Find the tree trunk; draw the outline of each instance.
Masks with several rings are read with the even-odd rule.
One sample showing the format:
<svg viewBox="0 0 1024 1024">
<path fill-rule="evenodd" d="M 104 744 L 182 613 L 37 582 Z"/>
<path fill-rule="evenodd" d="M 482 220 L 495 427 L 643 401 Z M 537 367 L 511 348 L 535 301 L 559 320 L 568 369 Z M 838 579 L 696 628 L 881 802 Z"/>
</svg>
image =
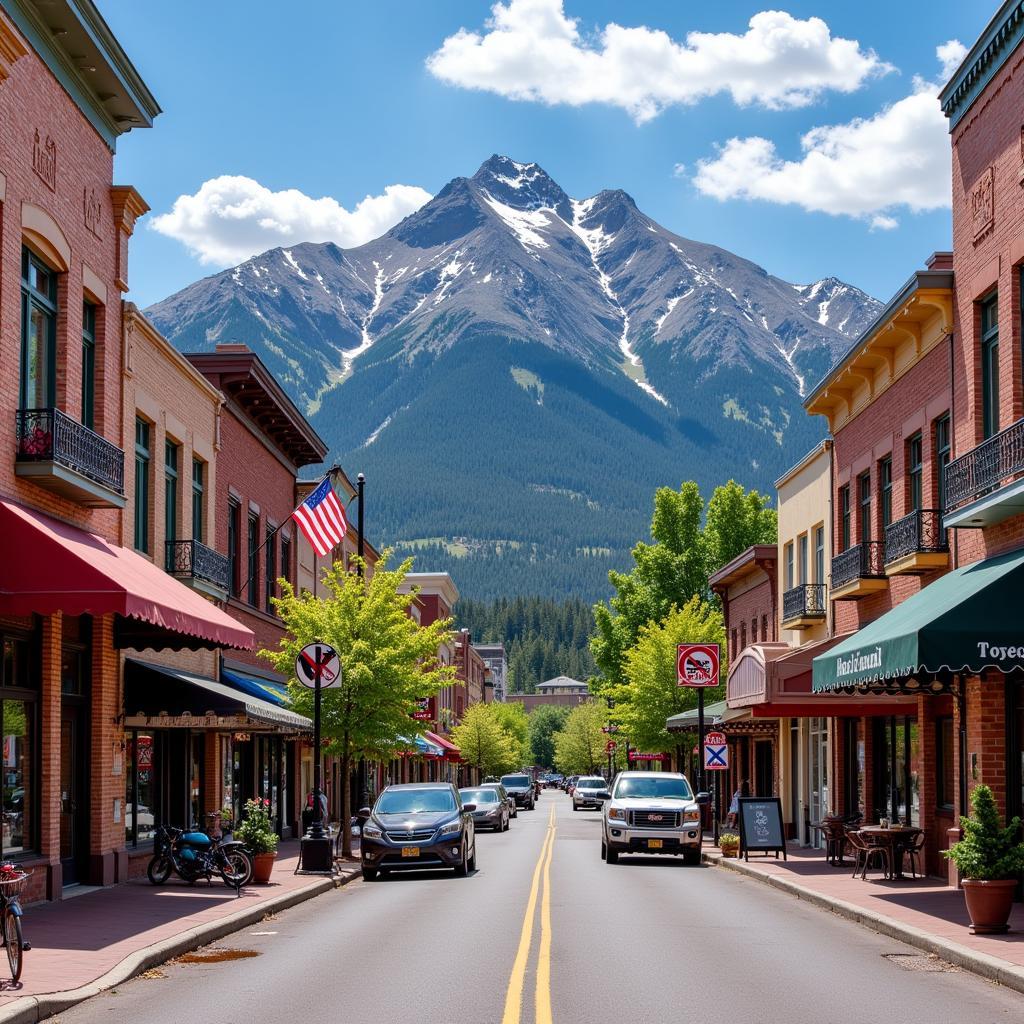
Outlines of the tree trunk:
<svg viewBox="0 0 1024 1024">
<path fill-rule="evenodd" d="M 345 751 L 341 758 L 340 773 L 342 790 L 341 799 L 341 821 L 339 826 L 342 830 L 342 855 L 347 858 L 352 857 L 352 846 L 350 820 L 352 815 L 351 808 L 351 758 L 348 748 L 347 735 L 344 746 Z"/>
</svg>

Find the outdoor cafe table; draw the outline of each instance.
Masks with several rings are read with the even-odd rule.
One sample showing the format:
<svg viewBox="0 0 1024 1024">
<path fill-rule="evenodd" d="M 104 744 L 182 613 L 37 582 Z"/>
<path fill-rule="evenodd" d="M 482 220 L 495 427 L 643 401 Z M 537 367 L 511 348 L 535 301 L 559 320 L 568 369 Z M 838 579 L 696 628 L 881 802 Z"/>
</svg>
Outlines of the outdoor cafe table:
<svg viewBox="0 0 1024 1024">
<path fill-rule="evenodd" d="M 891 855 L 891 878 L 896 879 L 903 879 L 903 853 L 915 836 L 921 832 L 920 828 L 909 826 L 896 826 L 885 828 L 878 826 L 865 826 L 860 828 L 859 833 L 867 840 L 878 845 L 885 845 L 889 848 Z"/>
</svg>

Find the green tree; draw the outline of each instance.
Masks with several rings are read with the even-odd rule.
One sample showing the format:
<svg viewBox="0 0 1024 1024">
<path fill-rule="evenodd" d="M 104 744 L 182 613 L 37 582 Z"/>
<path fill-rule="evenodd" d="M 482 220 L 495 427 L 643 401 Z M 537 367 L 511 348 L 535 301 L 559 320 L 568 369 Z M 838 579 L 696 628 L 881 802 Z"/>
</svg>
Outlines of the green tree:
<svg viewBox="0 0 1024 1024">
<path fill-rule="evenodd" d="M 605 747 L 608 737 L 601 731 L 607 720 L 607 712 L 604 706 L 596 702 L 590 701 L 578 705 L 570 711 L 562 729 L 554 734 L 555 764 L 558 770 L 566 774 L 595 774 L 606 758 Z"/>
<path fill-rule="evenodd" d="M 634 568 L 628 573 L 609 572 L 609 578 L 617 593 L 606 603 L 594 607 L 595 629 L 590 648 L 606 682 L 614 687 L 623 683 L 625 653 L 637 642 L 641 629 L 649 623 L 663 621 L 672 608 L 682 608 L 692 597 L 708 598 L 708 576 L 752 544 L 774 542 L 777 534 L 776 513 L 767 507 L 768 499 L 754 491 L 746 492 L 733 481 L 716 488 L 709 503 L 705 526 L 700 526 L 704 503 L 696 483 L 685 482 L 679 491 L 660 487 L 655 495 L 651 531 L 653 545 L 641 541 L 633 549 Z"/>
<path fill-rule="evenodd" d="M 721 611 L 709 602 L 693 597 L 681 608 L 672 610 L 664 621 L 642 627 L 636 644 L 625 653 L 624 684 L 610 689 L 615 700 L 614 719 L 619 722 L 631 745 L 638 749 L 656 752 L 669 750 L 678 745 L 678 737 L 667 732 L 665 724 L 668 718 L 697 706 L 696 691 L 690 687 L 680 687 L 677 683 L 676 652 L 679 643 L 719 643 L 723 652 L 720 680 L 724 680 L 727 668 L 724 657 L 724 627 Z M 724 689 L 720 685 L 705 691 L 706 700 L 720 700 Z"/>
<path fill-rule="evenodd" d="M 289 694 L 293 709 L 312 718 L 314 693 L 293 678 L 295 660 L 304 645 L 315 642 L 330 644 L 337 652 L 341 663 L 341 685 L 322 691 L 321 729 L 326 751 L 340 760 L 343 823 L 350 819 L 350 781 L 352 769 L 360 758 L 386 760 L 393 756 L 410 730 L 412 714 L 420 697 L 431 696 L 455 680 L 455 668 L 439 664 L 438 648 L 449 639 L 449 622 L 441 620 L 422 627 L 407 613 L 415 595 L 398 592 L 413 563 L 409 558 L 393 570 L 387 567 L 391 551 L 385 551 L 369 579 L 362 578 L 338 562 L 322 576 L 326 597 L 316 597 L 307 592 L 298 597 L 286 579 L 279 580 L 282 596 L 273 600 L 286 630 L 278 649 L 259 652 L 280 672 L 290 677 Z M 351 854 L 350 829 L 342 828 L 344 855 Z"/>
<path fill-rule="evenodd" d="M 457 745 L 464 760 L 478 769 L 481 779 L 487 775 L 501 775 L 516 766 L 515 752 L 509 734 L 504 731 L 495 710 L 502 705 L 477 703 L 468 708 L 459 725 L 452 731 L 452 741 Z"/>
<path fill-rule="evenodd" d="M 564 705 L 541 705 L 536 708 L 529 717 L 529 733 L 533 765 L 552 767 L 556 764 L 554 736 L 564 727 L 570 709 Z"/>
<path fill-rule="evenodd" d="M 529 718 L 522 704 L 517 701 L 504 703 L 500 702 L 489 704 L 496 721 L 507 737 L 515 760 L 513 767 L 521 767 L 530 763 L 531 752 L 529 732 Z"/>
</svg>

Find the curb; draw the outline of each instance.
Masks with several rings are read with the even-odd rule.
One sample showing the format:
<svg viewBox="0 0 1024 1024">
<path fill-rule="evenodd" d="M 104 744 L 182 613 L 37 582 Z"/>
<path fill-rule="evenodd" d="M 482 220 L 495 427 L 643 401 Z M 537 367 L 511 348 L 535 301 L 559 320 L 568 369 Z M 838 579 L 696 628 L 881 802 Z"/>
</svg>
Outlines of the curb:
<svg viewBox="0 0 1024 1024">
<path fill-rule="evenodd" d="M 999 958 L 939 937 L 915 927 L 843 900 L 829 897 L 784 878 L 766 874 L 747 866 L 740 860 L 725 859 L 705 852 L 703 856 L 704 863 L 743 875 L 785 892 L 817 907 L 867 927 L 876 932 L 936 956 L 955 966 L 1020 993 L 1024 993 L 1024 969 Z"/>
<path fill-rule="evenodd" d="M 151 968 L 259 922 L 268 914 L 288 909 L 347 884 L 360 876 L 360 867 L 356 865 L 345 869 L 336 877 L 323 879 L 303 889 L 292 891 L 195 928 L 190 929 L 133 952 L 93 982 L 75 989 L 19 998 L 0 1009 L 0 1024 L 34 1024 L 125 982 Z"/>
</svg>

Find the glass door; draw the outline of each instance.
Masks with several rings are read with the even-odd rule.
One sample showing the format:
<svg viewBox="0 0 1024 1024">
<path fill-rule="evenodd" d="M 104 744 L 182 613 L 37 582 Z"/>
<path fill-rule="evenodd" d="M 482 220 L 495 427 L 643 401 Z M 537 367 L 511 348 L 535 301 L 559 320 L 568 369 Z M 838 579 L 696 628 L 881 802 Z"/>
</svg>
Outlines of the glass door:
<svg viewBox="0 0 1024 1024">
<path fill-rule="evenodd" d="M 828 724 L 825 718 L 812 718 L 810 722 L 809 739 L 809 790 L 810 818 L 812 823 L 821 821 L 830 811 L 830 805 L 828 787 Z M 820 831 L 816 831 L 812 837 L 812 841 L 815 846 L 821 846 L 823 842 Z"/>
</svg>

